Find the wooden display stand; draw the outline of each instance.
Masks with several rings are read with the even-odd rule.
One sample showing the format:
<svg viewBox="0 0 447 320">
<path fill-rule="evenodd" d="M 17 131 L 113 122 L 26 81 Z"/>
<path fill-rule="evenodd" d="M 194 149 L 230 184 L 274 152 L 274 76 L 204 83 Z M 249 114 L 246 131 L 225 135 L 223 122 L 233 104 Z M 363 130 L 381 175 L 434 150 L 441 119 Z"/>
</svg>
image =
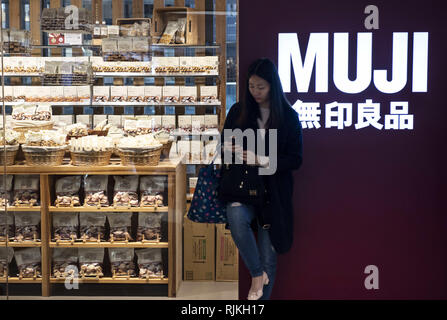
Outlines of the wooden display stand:
<svg viewBox="0 0 447 320">
<path fill-rule="evenodd" d="M 179 159 L 160 161 L 159 166 L 128 167 L 115 163 L 106 166 L 78 167 L 71 165 L 65 160 L 63 165 L 50 167 L 19 165 L 7 166 L 4 173 L 28 175 L 35 174 L 40 176 L 40 206 L 15 208 L 11 207 L 7 211 L 31 211 L 41 215 L 41 242 L 28 242 L 18 243 L 9 241 L 7 246 L 20 248 L 33 247 L 40 247 L 42 255 L 41 276 L 36 279 L 12 277 L 8 278 L 9 283 L 41 283 L 43 297 L 51 296 L 51 284 L 64 284 L 65 280 L 51 277 L 51 264 L 52 248 L 160 248 L 168 250 L 168 277 L 141 279 L 123 279 L 108 277 L 79 279 L 79 283 L 109 284 L 167 284 L 169 297 L 175 297 L 182 278 L 182 249 L 183 243 L 182 230 L 186 201 L 186 167 Z M 122 207 L 84 206 L 72 207 L 52 206 L 51 197 L 55 177 L 63 175 L 87 175 L 166 175 L 168 179 L 168 198 L 165 202 L 168 206 L 121 208 Z M 110 242 L 100 241 L 88 242 L 81 239 L 66 241 L 51 241 L 51 214 L 55 212 L 163 212 L 168 214 L 168 242 L 144 240 L 140 242 Z M 176 7 L 164 7 L 164 0 L 153 0 L 154 12 L 152 21 L 151 35 L 155 44 L 163 33 L 169 19 L 187 18 L 185 45 L 172 45 L 176 56 L 188 55 L 185 50 L 191 46 L 197 56 L 209 55 L 208 51 L 212 51 L 220 57 L 218 77 L 212 76 L 218 87 L 221 105 L 215 109 L 219 119 L 219 128 L 223 128 L 226 112 L 226 14 L 226 0 L 215 0 L 215 30 L 216 44 L 195 49 L 194 46 L 203 46 L 214 41 L 206 38 L 205 0 L 195 0 L 195 9 L 185 8 L 185 0 L 175 0 Z M 133 19 L 119 19 L 124 16 L 123 0 L 114 0 L 112 10 L 113 22 L 128 23 L 143 16 L 143 0 L 133 0 Z M 31 0 L 30 5 L 30 22 L 34 45 L 41 45 L 42 33 L 40 29 L 40 17 L 42 5 L 41 0 Z M 14 0 L 9 12 L 10 26 L 20 29 L 20 20 L 23 15 L 22 8 Z M 144 76 L 129 75 L 117 73 L 113 75 L 113 85 L 124 85 L 124 77 L 134 77 L 134 85 L 144 85 Z M 199 93 L 200 86 L 208 85 L 209 75 L 193 75 L 194 81 Z M 92 7 L 95 20 L 102 21 L 102 0 L 95 0 L 97 5 Z M 175 75 L 175 85 L 185 85 L 188 75 Z M 209 111 L 208 106 L 196 105 L 196 115 L 202 115 Z M 166 84 L 164 77 L 171 77 L 162 75 L 155 77 L 155 86 L 162 86 Z M 55 47 L 47 51 L 54 57 L 62 55 L 62 49 Z M 74 104 L 73 116 L 83 114 L 81 104 Z M 185 114 L 185 106 L 175 105 L 175 115 Z M 103 112 L 103 107 L 90 101 L 88 106 L 98 108 L 96 114 Z M 39 74 L 31 75 L 33 85 L 40 85 Z M 43 56 L 42 48 L 34 47 L 33 56 Z M 16 77 L 11 79 L 11 84 L 22 85 L 22 80 Z M 162 106 L 155 106 L 155 115 L 163 115 Z M 51 7 L 57 7 L 61 5 L 59 0 L 50 0 Z M 103 85 L 101 74 L 97 73 L 97 85 Z M 71 4 L 82 6 L 82 0 L 72 0 Z M 115 114 L 120 115 L 124 112 L 121 105 Z M 82 55 L 80 48 L 73 48 L 73 52 Z M 156 56 L 161 56 L 165 53 L 160 51 L 154 52 Z M 17 154 L 17 160 L 23 159 L 23 155 Z M 135 109 L 135 114 L 141 114 L 141 110 Z M 6 282 L 6 278 L 0 278 L 0 283 Z M 5 241 L 0 246 L 6 246 Z M 137 14 L 136 6 L 140 9 Z"/>
<path fill-rule="evenodd" d="M 114 284 L 168 284 L 168 297 L 175 297 L 182 278 L 182 234 L 183 216 L 186 205 L 186 167 L 182 162 L 182 158 L 162 160 L 158 166 L 148 167 L 129 167 L 118 165 L 113 165 L 97 167 L 78 167 L 67 164 L 53 167 L 41 167 L 21 165 L 8 166 L 2 174 L 40 174 L 41 206 L 28 209 L 41 213 L 41 242 L 24 241 L 19 243 L 7 243 L 10 247 L 41 247 L 42 261 L 41 268 L 43 277 L 30 280 L 42 282 L 42 296 L 51 296 L 51 283 L 64 283 L 64 279 L 56 279 L 51 276 L 51 248 L 61 247 L 88 248 L 163 248 L 168 249 L 168 278 L 148 280 L 135 278 L 130 279 L 117 277 L 109 278 L 95 278 L 81 277 L 80 282 L 89 283 Z M 85 175 L 83 174 L 104 175 L 166 175 L 168 183 L 168 206 L 155 208 L 131 208 L 130 210 L 116 209 L 112 207 L 69 207 L 59 208 L 51 206 L 51 187 L 50 178 L 62 175 Z M 168 215 L 168 242 L 164 243 L 153 241 L 138 242 L 122 241 L 101 242 L 100 238 L 95 242 L 87 242 L 85 238 L 80 241 L 51 241 L 51 213 L 62 211 L 68 212 L 91 211 L 111 212 L 122 211 L 138 212 L 142 210 L 147 211 L 165 211 Z M 17 278 L 11 277 L 7 280 L 16 283 L 29 283 L 30 279 L 21 277 Z M 20 211 L 22 208 L 12 208 L 13 211 Z M 4 283 L 7 279 L 0 279 L 0 283 Z M 0 243 L 4 247 L 6 243 Z"/>
<path fill-rule="evenodd" d="M 199 43 L 199 32 L 198 15 L 194 13 L 196 10 L 191 8 L 183 7 L 168 7 L 164 8 L 158 8 L 154 9 L 152 31 L 153 43 L 156 44 L 162 36 L 167 25 L 169 20 L 177 20 L 180 18 L 186 18 L 186 45 L 201 45 L 204 43 Z"/>
</svg>

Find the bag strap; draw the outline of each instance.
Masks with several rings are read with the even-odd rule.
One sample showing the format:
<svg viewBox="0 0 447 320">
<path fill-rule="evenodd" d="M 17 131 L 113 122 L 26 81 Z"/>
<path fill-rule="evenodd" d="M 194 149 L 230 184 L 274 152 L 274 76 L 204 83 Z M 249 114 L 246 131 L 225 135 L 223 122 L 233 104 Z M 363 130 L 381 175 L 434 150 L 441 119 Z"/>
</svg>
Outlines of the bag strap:
<svg viewBox="0 0 447 320">
<path fill-rule="evenodd" d="M 208 165 L 213 165 L 216 159 L 219 154 L 220 153 L 216 151 L 215 154 Z"/>
</svg>

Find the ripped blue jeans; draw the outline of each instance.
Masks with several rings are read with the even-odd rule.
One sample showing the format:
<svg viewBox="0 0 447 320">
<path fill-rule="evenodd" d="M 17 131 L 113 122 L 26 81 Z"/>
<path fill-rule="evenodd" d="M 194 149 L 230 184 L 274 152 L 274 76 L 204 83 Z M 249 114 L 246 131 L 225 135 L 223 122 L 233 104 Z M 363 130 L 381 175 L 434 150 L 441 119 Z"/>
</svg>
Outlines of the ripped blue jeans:
<svg viewBox="0 0 447 320">
<path fill-rule="evenodd" d="M 271 294 L 275 278 L 276 273 L 277 255 L 270 241 L 269 231 L 262 228 L 258 222 L 257 243 L 255 238 L 254 233 L 251 227 L 252 222 L 256 217 L 255 209 L 253 206 L 233 202 L 227 204 L 227 217 L 230 230 L 234 241 L 239 250 L 239 252 L 252 277 L 257 277 L 262 275 L 264 270 L 269 278 L 269 284 L 264 287 L 264 294 L 260 300 L 268 300 Z"/>
</svg>

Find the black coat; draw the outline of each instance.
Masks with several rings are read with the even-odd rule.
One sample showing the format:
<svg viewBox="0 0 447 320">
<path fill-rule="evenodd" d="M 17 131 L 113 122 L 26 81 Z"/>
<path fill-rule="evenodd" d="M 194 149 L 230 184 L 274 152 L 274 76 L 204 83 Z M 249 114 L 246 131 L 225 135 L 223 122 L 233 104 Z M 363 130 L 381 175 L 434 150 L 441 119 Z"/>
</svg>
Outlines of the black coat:
<svg viewBox="0 0 447 320">
<path fill-rule="evenodd" d="M 301 126 L 297 112 L 291 108 L 286 108 L 284 115 L 284 122 L 278 130 L 277 161 L 277 171 L 272 175 L 264 176 L 264 180 L 271 204 L 271 209 L 263 213 L 268 215 L 268 219 L 271 224 L 269 231 L 271 241 L 277 253 L 285 253 L 290 250 L 293 240 L 293 208 L 292 201 L 294 180 L 291 171 L 299 169 L 302 163 L 302 131 Z M 238 129 L 236 121 L 239 117 L 241 110 L 241 106 L 237 102 L 230 110 L 227 116 L 223 129 Z M 248 127 L 239 129 L 244 130 L 248 128 L 255 129 L 260 129 L 254 116 Z M 266 149 L 268 155 L 268 146 L 269 144 L 268 133 L 266 133 Z M 223 143 L 223 130 L 222 132 L 221 142 Z"/>
</svg>

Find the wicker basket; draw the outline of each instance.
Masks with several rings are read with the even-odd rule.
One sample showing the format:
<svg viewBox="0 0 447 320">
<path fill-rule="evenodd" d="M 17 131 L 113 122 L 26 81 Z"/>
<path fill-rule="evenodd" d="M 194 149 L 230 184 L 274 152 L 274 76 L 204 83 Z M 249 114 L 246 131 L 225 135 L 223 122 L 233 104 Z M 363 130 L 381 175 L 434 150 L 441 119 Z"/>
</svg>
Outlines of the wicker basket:
<svg viewBox="0 0 447 320">
<path fill-rule="evenodd" d="M 0 154 L 0 166 L 7 165 L 5 166 L 9 166 L 14 165 L 15 159 L 19 149 L 19 145 L 13 146 L 11 146 L 7 145 L 6 148 L 4 146 L 0 146 L 0 150 L 3 152 L 4 151 L 6 155 L 6 164 L 5 162 L 5 158 L 3 153 Z"/>
<path fill-rule="evenodd" d="M 29 127 L 14 127 L 13 130 L 20 133 L 18 140 L 20 144 L 24 144 L 25 142 L 25 134 L 30 131 L 39 132 L 37 131 L 45 130 L 49 130 L 53 129 L 53 123 L 52 123 L 44 125 Z"/>
<path fill-rule="evenodd" d="M 164 143 L 163 144 L 161 156 L 164 159 L 169 159 L 170 152 L 173 142 L 173 140 L 169 140 L 168 142 Z"/>
<path fill-rule="evenodd" d="M 106 166 L 110 164 L 110 159 L 114 150 L 112 149 L 103 151 L 95 152 L 97 151 L 87 152 L 71 152 L 71 156 L 72 164 L 76 166 Z"/>
<path fill-rule="evenodd" d="M 62 164 L 65 153 L 67 146 L 59 147 L 41 147 L 27 146 L 23 145 L 22 149 L 24 153 L 27 165 L 34 166 L 56 166 Z"/>
<path fill-rule="evenodd" d="M 110 130 L 106 129 L 108 130 L 93 130 L 89 129 L 88 131 L 88 135 L 106 136 L 108 135 L 108 131 Z"/>
<path fill-rule="evenodd" d="M 124 166 L 157 166 L 159 163 L 163 146 L 154 148 L 137 150 L 123 149 L 118 149 L 118 154 L 121 160 L 121 164 Z"/>
</svg>

